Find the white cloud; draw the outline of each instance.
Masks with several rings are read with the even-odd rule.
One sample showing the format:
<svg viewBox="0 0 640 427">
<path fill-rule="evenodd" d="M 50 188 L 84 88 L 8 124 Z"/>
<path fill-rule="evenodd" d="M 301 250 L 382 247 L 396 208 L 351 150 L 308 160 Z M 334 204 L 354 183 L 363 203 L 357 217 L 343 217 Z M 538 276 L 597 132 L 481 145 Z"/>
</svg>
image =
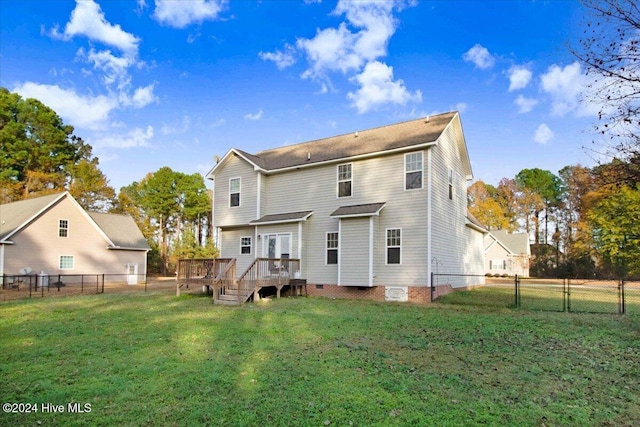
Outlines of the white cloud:
<svg viewBox="0 0 640 427">
<path fill-rule="evenodd" d="M 535 132 L 534 137 L 533 136 L 534 141 L 540 144 L 547 144 L 554 136 L 554 134 L 550 128 L 546 124 L 542 123 L 538 127 Z"/>
<path fill-rule="evenodd" d="M 130 84 L 131 80 L 128 70 L 136 61 L 130 57 L 118 57 L 113 55 L 110 50 L 102 51 L 97 51 L 92 48 L 87 52 L 81 47 L 77 52 L 77 57 L 85 60 L 93 65 L 93 69 L 103 73 L 103 82 L 107 87 L 115 83 L 118 89 L 123 89 Z"/>
<path fill-rule="evenodd" d="M 136 108 L 142 108 L 154 102 L 158 102 L 158 98 L 153 93 L 155 87 L 155 83 L 149 85 L 144 87 L 140 87 L 135 90 L 133 95 L 131 99 L 132 105 Z"/>
<path fill-rule="evenodd" d="M 295 53 L 295 48 L 291 45 L 287 43 L 285 46 L 285 50 L 283 51 L 276 50 L 275 52 L 259 52 L 259 56 L 262 60 L 267 61 L 272 61 L 276 64 L 277 68 L 281 70 L 288 67 L 292 65 L 296 62 Z"/>
<path fill-rule="evenodd" d="M 584 74 L 578 61 L 564 67 L 553 64 L 546 73 L 541 76 L 541 82 L 543 91 L 550 95 L 552 104 L 552 115 L 563 116 L 571 112 L 578 117 L 597 115 L 600 106 L 596 103 L 588 103 L 582 101 L 583 96 L 589 85 L 591 79 Z"/>
<path fill-rule="evenodd" d="M 518 113 L 522 114 L 523 113 L 527 113 L 531 111 L 535 106 L 539 102 L 536 100 L 537 99 L 524 97 L 523 95 L 519 95 L 517 99 L 516 98 L 515 103 L 519 108 L 519 109 Z"/>
<path fill-rule="evenodd" d="M 335 27 L 322 29 L 318 28 L 313 38 L 298 38 L 294 46 L 286 45 L 285 50 L 268 53 L 261 52 L 260 57 L 264 60 L 271 60 L 281 69 L 291 65 L 295 62 L 295 52 L 306 59 L 309 67 L 301 74 L 302 78 L 312 80 L 320 85 L 319 93 L 324 93 L 334 90 L 329 74 L 338 72 L 346 76 L 351 82 L 361 86 L 356 92 L 349 92 L 347 97 L 352 101 L 352 105 L 362 113 L 386 103 L 404 104 L 410 100 L 421 101 L 421 92 L 409 93 L 402 80 L 394 81 L 392 68 L 379 60 L 387 55 L 388 43 L 398 27 L 394 12 L 414 3 L 402 0 L 390 1 L 365 0 L 361 1 L 340 0 L 331 14 L 338 16 L 344 16 L 346 20 Z"/>
<path fill-rule="evenodd" d="M 532 72 L 525 66 L 512 66 L 507 72 L 510 82 L 509 89 L 507 90 L 512 91 L 525 88 L 529 83 L 532 77 Z"/>
<path fill-rule="evenodd" d="M 455 105 L 454 110 L 459 112 L 461 113 L 463 113 L 467 110 L 468 106 L 469 105 L 463 102 L 460 102 Z"/>
<path fill-rule="evenodd" d="M 263 110 L 261 108 L 257 113 L 253 114 L 250 113 L 245 115 L 244 118 L 244 119 L 249 120 L 256 121 L 261 119 L 263 114 Z"/>
<path fill-rule="evenodd" d="M 66 25 L 63 33 L 59 33 L 57 27 L 53 28 L 50 33 L 52 37 L 68 40 L 73 37 L 79 35 L 83 35 L 94 41 L 98 41 L 117 48 L 124 52 L 133 53 L 137 52 L 139 39 L 133 35 L 123 30 L 119 24 L 110 24 L 105 18 L 100 6 L 92 0 L 77 0 L 75 9 L 71 13 L 70 21 Z"/>
<path fill-rule="evenodd" d="M 393 68 L 378 61 L 367 63 L 362 73 L 353 78 L 362 86 L 356 93 L 349 92 L 347 96 L 352 102 L 359 113 L 364 113 L 370 110 L 375 109 L 379 106 L 389 103 L 404 105 L 410 101 L 421 102 L 422 98 L 421 92 L 417 91 L 412 94 L 406 88 L 402 80 L 393 81 Z"/>
<path fill-rule="evenodd" d="M 190 128 L 191 120 L 190 116 L 186 115 L 182 118 L 182 123 L 178 126 L 170 126 L 164 123 L 160 131 L 163 135 L 178 134 L 187 132 Z"/>
<path fill-rule="evenodd" d="M 64 89 L 55 85 L 48 85 L 30 82 L 26 82 L 16 87 L 11 91 L 19 93 L 23 98 L 34 98 L 51 108 L 69 124 L 81 128 L 93 130 L 104 128 L 108 120 L 110 112 L 118 107 L 118 103 L 115 99 L 103 95 L 93 96 L 83 96 L 78 94 L 72 89 Z"/>
<path fill-rule="evenodd" d="M 485 69 L 491 68 L 495 64 L 495 59 L 486 48 L 479 44 L 476 44 L 465 53 L 464 52 L 463 58 L 465 61 L 474 63 L 476 68 Z"/>
<path fill-rule="evenodd" d="M 153 17 L 159 22 L 175 28 L 183 28 L 193 23 L 200 23 L 206 20 L 215 20 L 223 9 L 226 0 L 194 0 L 186 1 L 164 0 L 156 0 L 156 8 L 154 12 Z"/>
<path fill-rule="evenodd" d="M 123 148 L 146 147 L 151 146 L 150 141 L 154 135 L 154 131 L 152 126 L 147 126 L 146 130 L 139 128 L 137 128 L 123 135 L 110 134 L 101 136 L 91 141 L 92 145 L 99 149 L 106 148 Z"/>
</svg>

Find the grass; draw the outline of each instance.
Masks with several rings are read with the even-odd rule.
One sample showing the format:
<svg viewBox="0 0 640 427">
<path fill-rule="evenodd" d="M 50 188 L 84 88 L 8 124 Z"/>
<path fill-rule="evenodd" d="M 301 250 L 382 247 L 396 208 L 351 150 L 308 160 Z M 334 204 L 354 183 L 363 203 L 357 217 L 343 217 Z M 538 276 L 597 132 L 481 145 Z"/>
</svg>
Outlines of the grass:
<svg viewBox="0 0 640 427">
<path fill-rule="evenodd" d="M 3 402 L 66 405 L 71 402 L 91 404 L 91 413 L 62 413 L 0 414 L 0 425 L 115 425 L 344 426 L 467 425 L 574 426 L 640 425 L 640 316 L 536 312 L 462 303 L 490 301 L 492 287 L 480 292 L 461 292 L 444 297 L 441 303 L 423 306 L 309 298 L 286 298 L 238 307 L 213 306 L 208 298 L 186 295 L 179 298 L 161 293 L 110 294 L 5 302 L 0 304 L 0 395 Z"/>
</svg>

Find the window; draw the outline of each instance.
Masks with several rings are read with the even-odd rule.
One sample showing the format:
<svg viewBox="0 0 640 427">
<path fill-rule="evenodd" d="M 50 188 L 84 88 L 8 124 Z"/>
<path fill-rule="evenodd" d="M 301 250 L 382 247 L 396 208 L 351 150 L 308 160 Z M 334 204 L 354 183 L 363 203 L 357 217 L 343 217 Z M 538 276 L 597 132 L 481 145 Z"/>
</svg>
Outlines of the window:
<svg viewBox="0 0 640 427">
<path fill-rule="evenodd" d="M 240 206 L 240 198 L 241 178 L 232 178 L 229 182 L 230 203 L 230 207 L 236 207 Z"/>
<path fill-rule="evenodd" d="M 506 270 L 506 260 L 502 259 L 504 260 L 490 260 L 490 264 L 489 269 L 492 270 Z"/>
<path fill-rule="evenodd" d="M 418 189 L 422 189 L 423 167 L 423 152 L 418 152 L 416 153 L 410 153 L 405 155 L 405 190 Z"/>
<path fill-rule="evenodd" d="M 387 264 L 401 264 L 401 229 L 387 229 L 386 252 Z"/>
<path fill-rule="evenodd" d="M 251 245 L 252 247 L 251 241 L 251 237 L 241 237 L 241 254 L 251 254 Z"/>
<path fill-rule="evenodd" d="M 74 258 L 73 256 L 61 255 L 59 259 L 59 269 L 64 270 L 73 269 L 74 267 Z"/>
<path fill-rule="evenodd" d="M 338 232 L 327 232 L 326 249 L 326 265 L 337 265 L 338 261 Z"/>
<path fill-rule="evenodd" d="M 69 224 L 68 220 L 61 220 L 63 219 L 59 220 L 59 237 L 68 237 L 69 225 Z"/>
<path fill-rule="evenodd" d="M 453 200 L 453 169 L 449 169 L 448 182 L 448 196 L 450 200 Z"/>
<path fill-rule="evenodd" d="M 352 164 L 343 164 L 338 166 L 338 171 L 337 169 L 338 177 L 338 197 L 348 197 L 352 196 Z"/>
</svg>

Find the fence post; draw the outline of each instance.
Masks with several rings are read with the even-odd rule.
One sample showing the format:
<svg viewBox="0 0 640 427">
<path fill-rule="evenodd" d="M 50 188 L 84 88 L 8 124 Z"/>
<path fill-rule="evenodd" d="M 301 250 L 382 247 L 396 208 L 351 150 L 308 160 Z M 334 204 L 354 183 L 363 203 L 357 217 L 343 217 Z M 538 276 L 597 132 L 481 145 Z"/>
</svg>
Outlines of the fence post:
<svg viewBox="0 0 640 427">
<path fill-rule="evenodd" d="M 619 282 L 619 297 L 620 303 L 619 308 L 620 314 L 625 314 L 625 301 L 624 286 L 625 282 L 622 278 Z"/>
<path fill-rule="evenodd" d="M 566 297 L 567 304 L 566 305 L 566 312 L 571 312 L 571 282 L 570 278 L 567 278 Z"/>
<path fill-rule="evenodd" d="M 102 288 L 101 293 L 104 293 L 104 286 L 105 278 L 105 274 L 102 274 Z"/>
<path fill-rule="evenodd" d="M 519 308 L 519 276 L 516 274 L 514 277 L 514 304 L 515 308 Z"/>
</svg>

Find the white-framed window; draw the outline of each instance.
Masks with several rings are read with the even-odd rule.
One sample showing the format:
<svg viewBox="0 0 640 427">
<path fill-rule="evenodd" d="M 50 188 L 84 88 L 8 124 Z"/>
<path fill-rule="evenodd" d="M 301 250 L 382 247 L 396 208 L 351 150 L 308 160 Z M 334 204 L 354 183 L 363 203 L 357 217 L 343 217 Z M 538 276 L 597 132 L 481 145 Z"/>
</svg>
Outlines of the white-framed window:
<svg viewBox="0 0 640 427">
<path fill-rule="evenodd" d="M 326 265 L 338 265 L 338 255 L 339 245 L 338 232 L 327 232 L 326 243 Z"/>
<path fill-rule="evenodd" d="M 61 255 L 59 258 L 59 269 L 64 270 L 69 270 L 74 269 L 74 256 L 66 255 Z"/>
<path fill-rule="evenodd" d="M 68 237 L 69 227 L 69 221 L 65 219 L 60 219 L 59 221 L 58 236 L 61 237 Z"/>
<path fill-rule="evenodd" d="M 448 176 L 448 196 L 450 200 L 453 200 L 453 169 L 449 169 Z"/>
<path fill-rule="evenodd" d="M 251 254 L 252 240 L 253 239 L 249 236 L 245 236 L 247 237 L 241 237 L 240 242 L 240 253 L 243 254 Z"/>
<path fill-rule="evenodd" d="M 347 164 L 342 164 L 337 166 L 337 176 L 338 190 L 337 188 L 339 198 L 344 197 L 352 197 L 352 163 Z"/>
<path fill-rule="evenodd" d="M 405 190 L 419 189 L 423 188 L 423 152 L 405 153 Z"/>
<path fill-rule="evenodd" d="M 239 207 L 240 205 L 241 182 L 241 178 L 231 178 L 229 181 L 229 207 Z"/>
<path fill-rule="evenodd" d="M 396 228 L 392 229 L 386 229 L 386 264 L 401 264 L 401 235 L 402 233 L 400 228 Z"/>
<path fill-rule="evenodd" d="M 506 270 L 507 265 L 506 264 L 506 260 L 502 259 L 495 259 L 489 261 L 489 269 L 492 270 Z"/>
</svg>

